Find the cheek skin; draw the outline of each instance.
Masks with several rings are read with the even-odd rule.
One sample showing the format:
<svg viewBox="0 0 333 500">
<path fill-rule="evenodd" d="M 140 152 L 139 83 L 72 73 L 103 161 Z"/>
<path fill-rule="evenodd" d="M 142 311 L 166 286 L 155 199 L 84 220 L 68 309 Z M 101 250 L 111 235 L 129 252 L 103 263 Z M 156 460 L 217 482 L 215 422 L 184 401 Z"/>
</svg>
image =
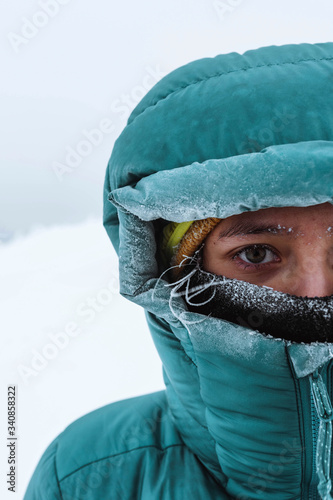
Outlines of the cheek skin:
<svg viewBox="0 0 333 500">
<path fill-rule="evenodd" d="M 214 253 L 214 248 L 211 247 L 215 244 L 208 242 L 206 242 L 203 248 L 203 266 L 204 270 L 217 274 L 221 274 L 222 275 L 225 269 L 224 270 L 223 262 L 222 262 L 218 260 L 216 249 Z"/>
<path fill-rule="evenodd" d="M 222 252 L 218 247 L 218 243 L 211 241 L 207 241 L 204 246 L 203 251 L 203 269 L 214 274 L 223 275 L 230 278 L 236 278 L 240 271 L 236 267 L 236 263 L 230 259 L 232 258 L 224 254 L 227 252 Z"/>
</svg>

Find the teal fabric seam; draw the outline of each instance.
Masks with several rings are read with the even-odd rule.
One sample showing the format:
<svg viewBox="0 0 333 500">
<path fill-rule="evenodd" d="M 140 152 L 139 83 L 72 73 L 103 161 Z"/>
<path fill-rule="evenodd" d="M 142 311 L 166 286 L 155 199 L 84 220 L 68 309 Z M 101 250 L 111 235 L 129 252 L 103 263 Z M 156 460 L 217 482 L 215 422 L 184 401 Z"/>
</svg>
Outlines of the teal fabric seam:
<svg viewBox="0 0 333 500">
<path fill-rule="evenodd" d="M 180 444 L 176 444 L 170 445 L 164 448 L 161 448 L 155 445 L 149 445 L 143 446 L 122 452 L 111 455 L 106 456 L 83 465 L 77 469 L 68 474 L 61 479 L 60 482 L 64 481 L 67 478 L 71 476 L 80 470 L 107 459 L 112 458 L 123 455 L 128 454 L 135 451 L 142 450 L 150 448 L 153 448 L 159 451 L 164 452 L 169 449 L 172 448 L 179 447 L 183 447 L 187 448 L 185 444 L 183 443 L 178 443 Z"/>
<path fill-rule="evenodd" d="M 58 488 L 61 500 L 63 500 L 63 497 L 61 489 L 60 484 L 58 473 L 57 466 L 57 455 L 55 451 L 54 467 L 55 471 L 55 475 Z M 58 445 L 57 448 L 58 450 Z"/>
<path fill-rule="evenodd" d="M 302 59 L 295 61 L 287 61 L 280 63 L 263 64 L 256 66 L 251 66 L 247 68 L 242 68 L 225 72 L 210 76 L 209 77 L 191 82 L 184 86 L 176 89 L 164 97 L 158 100 L 155 104 L 151 105 L 146 108 L 139 114 L 135 116 L 132 120 L 128 119 L 127 127 L 133 124 L 137 118 L 150 109 L 154 107 L 158 104 L 171 96 L 184 90 L 191 86 L 208 81 L 214 78 L 218 78 L 224 76 L 234 73 L 241 72 L 247 72 L 245 71 L 266 67 L 283 66 L 289 64 L 294 65 L 298 65 L 299 63 L 306 62 L 332 61 L 333 57 L 318 58 L 320 59 L 314 58 Z"/>
</svg>

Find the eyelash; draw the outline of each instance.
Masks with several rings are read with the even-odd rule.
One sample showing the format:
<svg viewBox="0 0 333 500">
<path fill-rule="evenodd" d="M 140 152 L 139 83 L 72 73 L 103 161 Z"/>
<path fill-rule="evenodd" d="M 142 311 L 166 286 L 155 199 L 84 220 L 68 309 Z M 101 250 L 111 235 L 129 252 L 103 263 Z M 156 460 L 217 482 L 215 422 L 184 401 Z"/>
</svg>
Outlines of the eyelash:
<svg viewBox="0 0 333 500">
<path fill-rule="evenodd" d="M 233 261 L 235 261 L 236 265 L 242 268 L 242 269 L 246 269 L 251 268 L 256 270 L 259 269 L 266 267 L 277 261 L 275 259 L 269 262 L 268 262 L 261 264 L 253 264 L 242 261 L 243 262 L 239 262 L 236 260 L 239 255 L 245 251 L 250 249 L 259 248 L 263 248 L 270 251 L 276 256 L 278 256 L 276 252 L 269 246 L 264 244 L 256 244 L 252 245 L 249 245 L 245 247 L 244 247 L 235 254 L 232 258 Z"/>
</svg>

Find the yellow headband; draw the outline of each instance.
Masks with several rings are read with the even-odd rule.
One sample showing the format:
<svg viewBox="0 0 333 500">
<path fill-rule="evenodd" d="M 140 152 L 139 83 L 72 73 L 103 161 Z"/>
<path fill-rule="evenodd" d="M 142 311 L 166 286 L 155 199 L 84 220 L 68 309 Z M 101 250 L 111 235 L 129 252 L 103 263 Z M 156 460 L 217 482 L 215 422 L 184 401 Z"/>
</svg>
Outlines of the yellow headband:
<svg viewBox="0 0 333 500">
<path fill-rule="evenodd" d="M 189 221 L 180 223 L 172 222 L 166 225 L 163 230 L 162 235 L 160 247 L 161 249 L 161 256 L 165 265 L 165 266 L 169 266 L 179 244 L 185 234 L 190 227 L 194 221 Z"/>
</svg>

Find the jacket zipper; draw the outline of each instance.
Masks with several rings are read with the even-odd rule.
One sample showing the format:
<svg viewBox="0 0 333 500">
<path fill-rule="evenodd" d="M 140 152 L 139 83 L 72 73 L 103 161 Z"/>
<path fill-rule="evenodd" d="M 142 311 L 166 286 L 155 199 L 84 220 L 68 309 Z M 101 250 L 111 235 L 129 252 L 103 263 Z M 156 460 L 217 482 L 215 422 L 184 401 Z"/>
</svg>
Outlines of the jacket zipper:
<svg viewBox="0 0 333 500">
<path fill-rule="evenodd" d="M 315 417 L 316 413 L 312 399 L 310 385 L 308 377 L 299 379 L 296 375 L 293 363 L 290 363 L 290 367 L 294 380 L 296 392 L 296 396 L 299 408 L 300 428 L 300 435 L 302 450 L 302 456 L 301 461 L 302 467 L 301 490 L 300 500 L 320 500 L 317 490 L 317 481 L 315 461 L 316 438 L 315 433 Z"/>
<path fill-rule="evenodd" d="M 318 482 L 319 478 L 318 491 L 322 500 L 328 500 L 333 498 L 330 493 L 332 486 L 330 477 L 332 438 L 332 428 L 333 410 L 332 405 L 327 388 L 323 380 L 322 375 L 327 379 L 325 376 L 327 369 L 327 365 L 320 372 L 317 370 L 313 373 L 309 375 L 311 390 L 311 401 L 312 435 L 313 465 L 312 476 L 308 493 L 312 495 L 311 499 L 318 497 L 318 493 L 314 498 L 314 483 L 315 473 Z M 318 420 L 319 426 L 316 425 Z"/>
<path fill-rule="evenodd" d="M 309 500 L 318 500 L 319 498 L 317 487 L 318 487 L 318 477 L 316 471 L 316 447 L 318 438 L 318 434 L 320 421 L 316 410 L 315 405 L 314 399 L 312 393 L 310 393 L 311 407 L 311 413 L 312 435 L 312 471 L 311 478 L 309 486 Z"/>
<path fill-rule="evenodd" d="M 332 413 L 333 413 L 333 409 L 332 386 L 332 382 L 331 384 L 332 376 L 332 365 L 333 361 L 331 360 L 326 366 L 326 379 L 325 383 L 327 390 L 329 400 L 331 407 Z M 332 437 L 331 435 L 330 442 L 330 449 L 329 466 L 328 464 L 329 470 L 329 474 L 331 485 L 331 491 L 329 497 L 329 498 L 333 498 L 333 486 L 331 481 L 333 470 L 332 464 L 333 452 L 333 444 Z M 331 427 L 331 433 L 333 429 L 333 414 L 332 414 L 330 418 L 331 422 L 330 421 Z"/>
<path fill-rule="evenodd" d="M 333 499 L 332 495 L 321 497 L 318 491 L 319 480 L 317 472 L 317 457 L 316 459 L 319 428 L 321 419 L 330 418 L 330 414 L 332 406 L 329 394 L 333 392 L 333 388 L 327 375 L 328 368 L 327 363 L 322 369 L 320 375 L 317 371 L 307 377 L 301 379 L 297 378 L 292 365 L 291 367 L 296 385 L 297 395 L 302 407 L 300 416 L 303 422 L 302 427 L 303 428 L 302 437 L 304 473 L 302 481 L 302 489 L 301 498 L 304 500 L 323 500 Z M 323 381 L 322 376 L 327 380 L 327 390 Z M 333 366 L 333 360 L 330 365 L 329 374 Z"/>
<path fill-rule="evenodd" d="M 301 418 L 303 422 L 302 444 L 303 450 L 303 463 L 304 471 L 302 481 L 302 485 L 301 500 L 321 500 L 318 491 L 318 478 L 316 470 L 316 449 L 319 426 L 319 418 L 317 414 L 311 388 L 311 382 L 309 381 L 309 377 L 298 379 L 295 374 L 295 380 L 298 387 L 299 396 L 301 404 Z"/>
</svg>

